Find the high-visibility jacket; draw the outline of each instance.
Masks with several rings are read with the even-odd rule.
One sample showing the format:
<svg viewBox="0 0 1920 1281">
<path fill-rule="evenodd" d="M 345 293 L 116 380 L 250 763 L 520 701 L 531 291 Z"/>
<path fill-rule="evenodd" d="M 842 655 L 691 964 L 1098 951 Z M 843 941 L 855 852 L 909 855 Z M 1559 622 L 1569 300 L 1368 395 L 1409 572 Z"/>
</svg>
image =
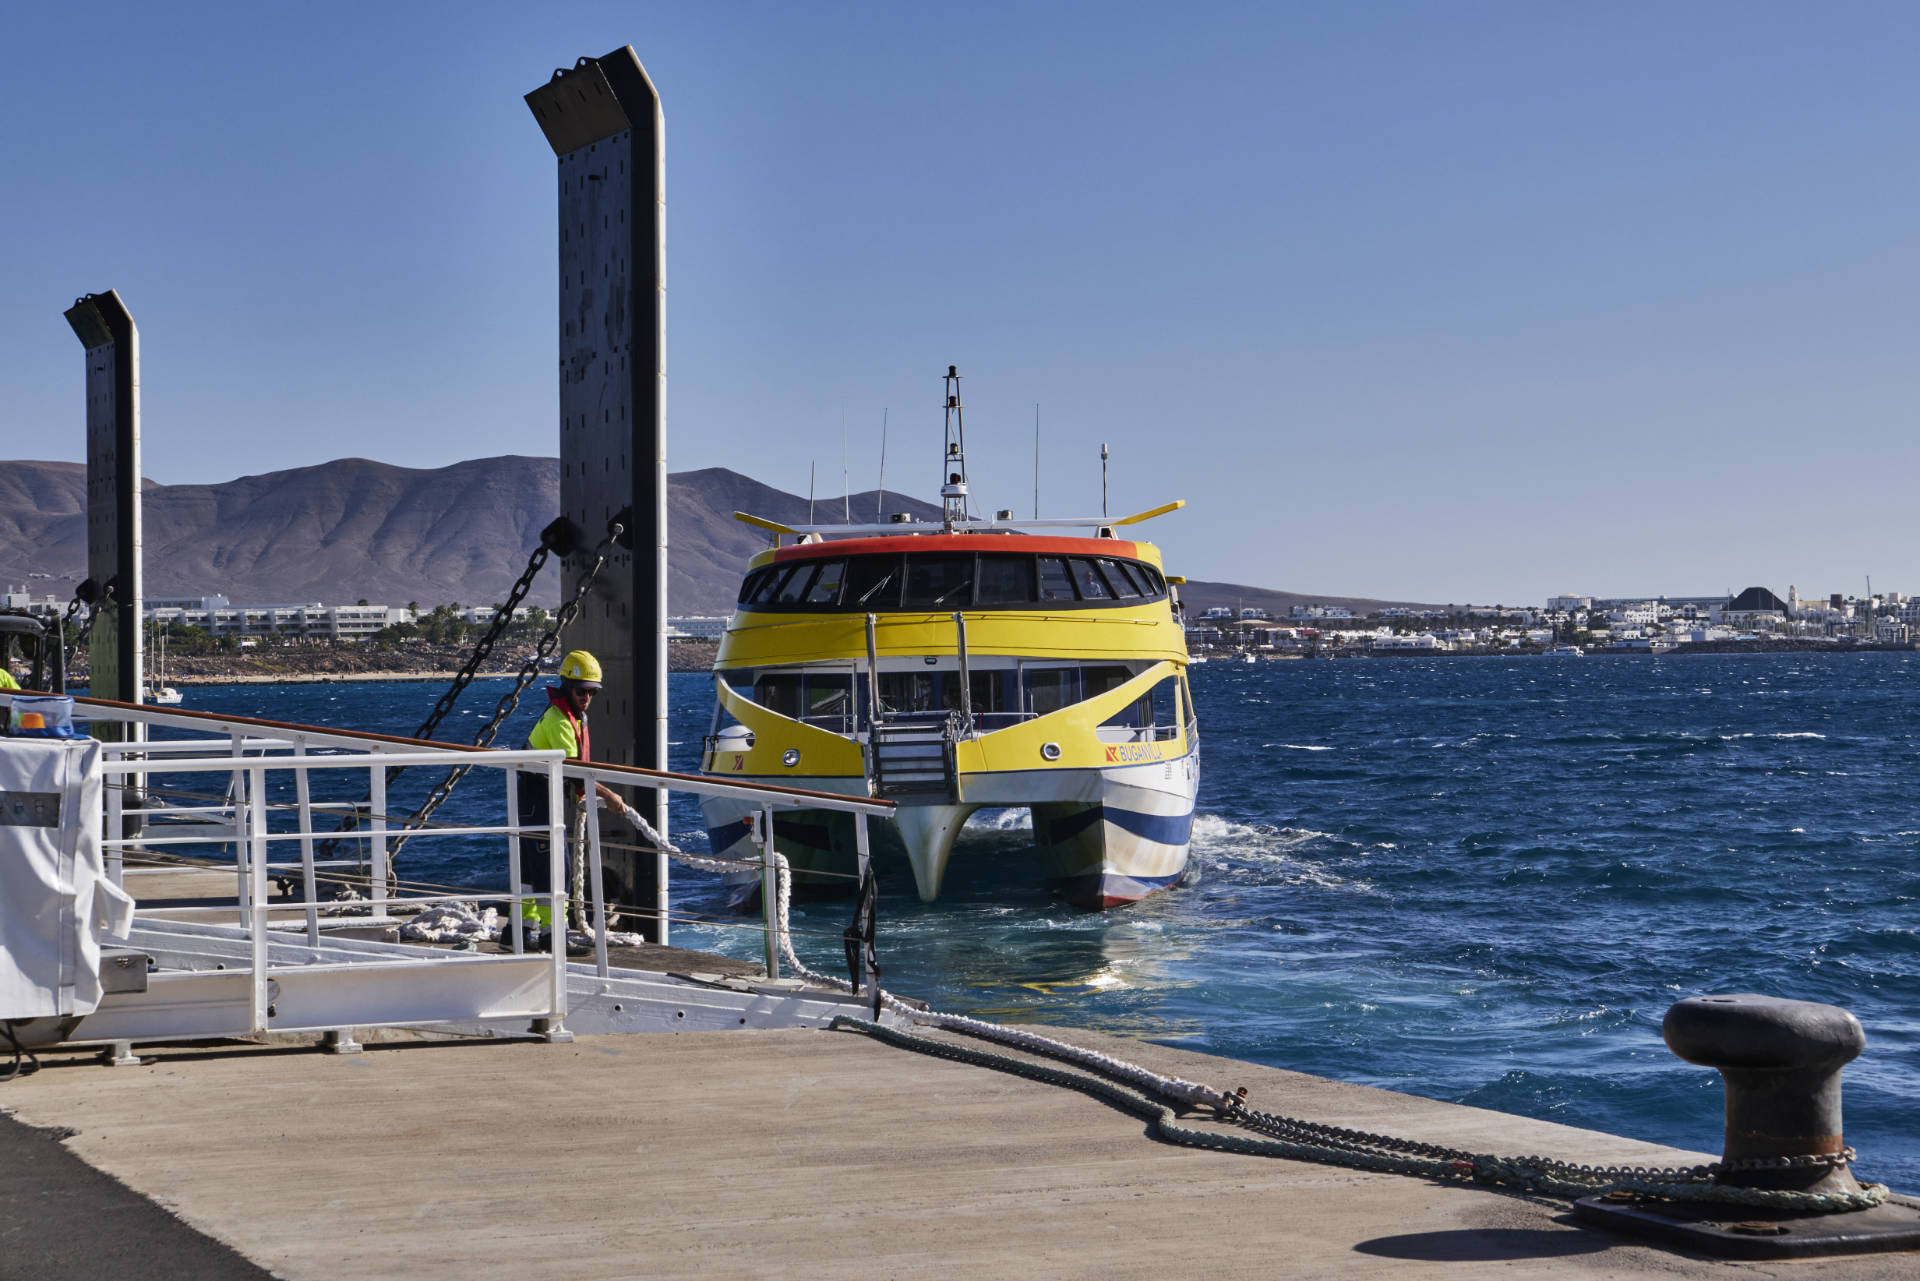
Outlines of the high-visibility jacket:
<svg viewBox="0 0 1920 1281">
<path fill-rule="evenodd" d="M 17 690 L 21 688 L 16 680 L 4 664 L 0 662 L 0 690 Z"/>
<path fill-rule="evenodd" d="M 537 750 L 563 750 L 569 760 L 590 761 L 590 730 L 585 718 L 577 715 L 559 687 L 548 687 L 549 707 L 528 734 L 524 747 Z M 544 825 L 549 821 L 547 777 L 544 772 L 523 772 L 518 775 L 518 808 L 521 825 Z M 522 880 L 537 893 L 549 892 L 547 841 L 529 837 L 522 856 Z M 545 904 L 523 903 L 524 915 L 545 925 L 549 921 Z M 584 798 L 584 785 L 568 784 L 569 799 L 577 802 Z"/>
</svg>

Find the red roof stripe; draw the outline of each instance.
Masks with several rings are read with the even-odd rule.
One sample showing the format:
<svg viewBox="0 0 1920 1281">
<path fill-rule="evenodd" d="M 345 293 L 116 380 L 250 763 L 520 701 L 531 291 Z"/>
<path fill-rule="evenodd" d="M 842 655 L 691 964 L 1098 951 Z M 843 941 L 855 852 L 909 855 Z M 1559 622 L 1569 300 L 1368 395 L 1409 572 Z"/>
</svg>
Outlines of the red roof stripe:
<svg viewBox="0 0 1920 1281">
<path fill-rule="evenodd" d="M 842 539 L 782 547 L 774 553 L 773 563 L 859 554 L 970 551 L 1108 556 L 1139 560 L 1138 544 L 1131 541 L 1082 537 L 998 536 L 975 534 L 931 534 Z"/>
</svg>

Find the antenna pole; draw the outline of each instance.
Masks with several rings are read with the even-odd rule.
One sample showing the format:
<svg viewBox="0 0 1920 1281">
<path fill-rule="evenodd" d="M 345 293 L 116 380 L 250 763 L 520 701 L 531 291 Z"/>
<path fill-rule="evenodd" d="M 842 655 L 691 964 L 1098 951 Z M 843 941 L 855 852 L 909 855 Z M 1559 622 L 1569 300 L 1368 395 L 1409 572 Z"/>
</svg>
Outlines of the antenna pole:
<svg viewBox="0 0 1920 1281">
<path fill-rule="evenodd" d="M 884 471 L 886 454 L 887 428 L 889 410 L 883 406 L 883 425 L 880 455 L 879 475 L 876 494 L 876 525 L 884 519 L 883 511 L 884 497 Z"/>
<path fill-rule="evenodd" d="M 810 526 L 815 523 L 815 476 L 817 468 L 817 460 L 810 460 L 809 487 L 809 513 L 808 522 Z"/>
<path fill-rule="evenodd" d="M 850 502 L 850 477 L 845 409 L 843 405 L 842 414 L 843 473 L 843 523 L 851 525 Z"/>
<path fill-rule="evenodd" d="M 1108 514 L 1108 465 L 1109 451 L 1107 443 L 1103 442 L 1101 448 L 1102 510 L 1102 518 L 1106 518 Z"/>
<path fill-rule="evenodd" d="M 1035 411 L 1035 442 L 1034 465 L 1034 519 L 1038 520 L 1040 504 L 1039 498 L 1040 484 L 1040 406 L 1036 402 Z"/>
</svg>

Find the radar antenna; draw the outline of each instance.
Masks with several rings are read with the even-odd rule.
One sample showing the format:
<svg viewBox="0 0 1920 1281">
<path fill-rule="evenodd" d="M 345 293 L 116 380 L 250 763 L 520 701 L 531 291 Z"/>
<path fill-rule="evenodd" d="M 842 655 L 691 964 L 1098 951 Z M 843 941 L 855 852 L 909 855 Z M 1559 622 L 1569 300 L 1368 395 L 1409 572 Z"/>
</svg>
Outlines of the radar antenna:
<svg viewBox="0 0 1920 1281">
<path fill-rule="evenodd" d="M 943 522 L 946 532 L 952 532 L 957 523 L 964 523 L 970 519 L 967 508 L 968 491 L 964 442 L 963 408 L 960 391 L 960 377 L 955 366 L 950 365 L 945 380 L 945 451 L 941 492 L 943 503 Z"/>
</svg>

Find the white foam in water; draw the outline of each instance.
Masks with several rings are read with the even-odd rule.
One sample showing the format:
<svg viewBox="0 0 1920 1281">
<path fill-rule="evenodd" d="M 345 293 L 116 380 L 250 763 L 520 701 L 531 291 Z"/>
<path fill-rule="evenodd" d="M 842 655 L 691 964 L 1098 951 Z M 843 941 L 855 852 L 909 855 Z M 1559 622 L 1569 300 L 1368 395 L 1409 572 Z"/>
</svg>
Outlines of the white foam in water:
<svg viewBox="0 0 1920 1281">
<path fill-rule="evenodd" d="M 965 826 L 969 828 L 997 831 L 1027 831 L 1032 829 L 1031 811 L 1024 808 L 1009 808 L 1005 809 L 982 809 L 971 816 Z"/>
<path fill-rule="evenodd" d="M 1333 746 L 1317 745 L 1304 745 L 1288 743 L 1265 743 L 1262 747 L 1311 752 L 1327 752 L 1335 750 Z"/>
<path fill-rule="evenodd" d="M 1295 855 L 1314 841 L 1337 839 L 1334 834 L 1309 828 L 1284 827 L 1236 822 L 1217 815 L 1197 814 L 1192 831 L 1192 850 L 1196 859 L 1209 863 L 1231 863 L 1276 870 L 1282 874 L 1282 883 L 1307 884 L 1322 888 L 1369 888 L 1365 883 L 1347 880 Z"/>
</svg>

